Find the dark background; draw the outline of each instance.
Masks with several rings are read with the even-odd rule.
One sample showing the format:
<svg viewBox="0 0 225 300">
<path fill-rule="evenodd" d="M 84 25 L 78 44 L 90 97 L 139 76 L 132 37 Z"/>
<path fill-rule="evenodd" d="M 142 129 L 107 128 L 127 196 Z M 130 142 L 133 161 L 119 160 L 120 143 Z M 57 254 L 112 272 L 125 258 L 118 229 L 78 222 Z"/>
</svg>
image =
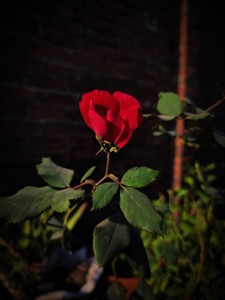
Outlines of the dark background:
<svg viewBox="0 0 225 300">
<path fill-rule="evenodd" d="M 57 164 L 74 169 L 78 179 L 88 167 L 97 164 L 101 172 L 104 167 L 104 154 L 95 155 L 99 147 L 90 129 L 86 127 L 78 108 L 78 103 L 83 93 L 96 89 L 105 89 L 112 93 L 117 90 L 131 94 L 141 102 L 144 113 L 154 112 L 158 92 L 177 91 L 178 44 L 180 13 L 180 1 L 170 0 L 116 0 L 110 1 L 98 0 L 94 1 L 82 0 L 37 0 L 24 2 L 3 1 L 1 9 L 1 43 L 0 50 L 1 84 L 0 167 L 0 195 L 9 195 L 26 185 L 43 184 L 36 173 L 35 164 L 40 163 L 42 157 L 50 156 Z M 224 10 L 220 1 L 195 1 L 190 1 L 188 43 L 188 89 L 187 96 L 205 109 L 221 97 L 225 88 Z M 128 167 L 146 165 L 160 170 L 161 174 L 158 183 L 162 189 L 168 187 L 171 182 L 170 174 L 172 166 L 173 144 L 168 137 L 154 138 L 151 133 L 152 122 L 146 124 L 136 130 L 132 139 L 119 153 L 113 156 L 111 170 L 120 176 Z M 224 105 L 215 111 L 217 118 L 217 127 L 222 129 L 224 121 Z"/>
</svg>

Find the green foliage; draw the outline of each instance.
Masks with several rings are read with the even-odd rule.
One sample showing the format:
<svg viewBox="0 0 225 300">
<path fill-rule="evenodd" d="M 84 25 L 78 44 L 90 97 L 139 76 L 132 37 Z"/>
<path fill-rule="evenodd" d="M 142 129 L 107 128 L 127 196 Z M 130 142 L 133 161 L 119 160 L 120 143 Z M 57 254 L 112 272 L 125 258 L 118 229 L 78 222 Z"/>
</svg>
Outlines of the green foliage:
<svg viewBox="0 0 225 300">
<path fill-rule="evenodd" d="M 52 187 L 59 188 L 69 187 L 71 181 L 74 174 L 74 171 L 66 168 L 63 168 L 57 165 L 48 157 L 49 158 L 42 158 L 42 162 L 40 164 L 36 165 L 38 173 L 42 178 L 45 182 L 52 186 Z"/>
<path fill-rule="evenodd" d="M 147 230 L 145 231 L 153 232 L 160 235 L 162 233 L 160 227 L 161 217 L 154 208 L 152 204 L 150 199 L 143 193 L 134 188 L 130 187 L 124 187 L 120 193 L 120 207 L 126 218 L 131 224 L 140 229 Z"/>
<path fill-rule="evenodd" d="M 92 197 L 93 203 L 93 208 L 94 210 L 103 208 L 104 207 L 108 205 L 113 198 L 117 192 L 119 187 L 115 182 L 106 182 L 99 185 L 98 185 L 93 194 L 93 199 Z"/>
<path fill-rule="evenodd" d="M 157 108 L 158 112 L 163 116 L 158 116 L 165 120 L 169 120 L 173 119 L 178 116 L 182 113 L 182 104 L 177 94 L 170 92 L 165 92 L 163 93 L 159 93 L 159 99 L 157 104 Z"/>
<path fill-rule="evenodd" d="M 95 254 L 96 254 L 96 258 L 100 266 L 104 266 L 108 264 L 117 256 L 129 245 L 130 241 L 130 228 L 125 219 L 119 214 L 115 214 L 106 219 L 101 222 L 95 227 L 94 234 L 94 245 L 93 243 Z"/>
<path fill-rule="evenodd" d="M 78 221 L 83 215 L 88 206 L 88 201 L 92 200 L 92 210 L 95 211 L 106 207 L 110 204 L 115 203 L 118 209 L 117 213 L 113 214 L 95 226 L 93 236 L 93 248 L 98 264 L 103 267 L 111 263 L 114 258 L 118 257 L 120 253 L 125 252 L 134 268 L 139 271 L 142 276 L 146 276 L 150 273 L 147 264 L 147 257 L 145 253 L 143 244 L 140 234 L 140 230 L 147 230 L 161 235 L 160 223 L 162 219 L 154 208 L 149 197 L 135 188 L 147 186 L 155 180 L 159 172 L 146 167 L 137 167 L 129 169 L 122 177 L 121 183 L 114 174 L 107 174 L 97 183 L 92 179 L 89 178 L 94 171 L 95 167 L 90 168 L 82 177 L 79 184 L 73 188 L 68 186 L 72 180 L 73 172 L 57 165 L 48 158 L 44 158 L 41 164 L 37 165 L 38 172 L 49 185 L 44 187 L 26 187 L 18 192 L 14 195 L 7 197 L 1 197 L 0 202 L 2 207 L 0 216 L 5 218 L 11 222 L 18 222 L 35 216 L 45 211 L 50 211 L 49 218 L 47 221 L 50 239 L 58 240 L 62 242 L 67 249 L 68 241 Z M 130 250 L 134 245 L 134 240 L 137 253 L 141 254 L 141 259 Z M 58 213 L 64 213 L 59 218 Z M 135 226 L 139 230 L 133 230 Z M 91 184 L 91 192 L 89 187 Z"/>
<path fill-rule="evenodd" d="M 84 201 L 79 207 L 76 203 L 71 210 L 68 210 L 68 213 L 64 219 L 64 222 L 63 222 L 67 229 L 69 229 L 71 231 L 73 230 L 78 221 L 82 216 L 87 206 L 87 205 Z M 69 215 L 68 219 L 67 217 Z M 71 213 L 72 211 L 72 215 Z"/>
<path fill-rule="evenodd" d="M 126 171 L 121 180 L 121 183 L 126 186 L 129 186 L 137 188 L 141 188 L 146 186 L 150 184 L 155 180 L 159 173 L 159 171 L 158 170 L 154 170 L 144 166 L 142 167 L 133 167 Z"/>
<path fill-rule="evenodd" d="M 38 215 L 48 208 L 56 191 L 49 186 L 41 187 L 35 187 L 29 186 L 25 187 L 12 196 L 4 197 L 0 197 L 0 206 L 1 208 L 0 213 L 0 217 L 4 217 L 10 222 L 19 222 L 28 218 L 31 218 Z"/>
<path fill-rule="evenodd" d="M 20 190 L 15 194 L 11 196 L 5 197 L 0 197 L 0 204 L 1 208 L 0 213 L 0 217 L 6 218 L 10 222 L 19 222 L 26 219 L 34 217 L 38 215 L 47 209 L 51 206 L 56 212 L 62 212 L 66 211 L 70 204 L 70 200 L 76 200 L 80 198 L 83 194 L 83 190 L 74 190 L 69 188 L 62 190 L 55 190 L 49 186 L 39 187 L 28 186 Z"/>
<path fill-rule="evenodd" d="M 0 222 L 0 267 L 1 281 L 7 289 L 12 299 L 21 299 L 28 300 L 31 298 L 26 296 L 26 291 L 35 283 L 35 277 L 31 271 L 38 271 L 38 267 L 31 266 L 31 260 L 40 261 L 46 253 L 46 250 L 48 242 L 48 230 L 45 223 L 47 217 L 46 213 L 42 213 L 41 215 L 35 218 L 14 224 L 10 223 Z M 4 297 L 4 290 L 1 290 L 1 299 L 9 299 Z"/>
<path fill-rule="evenodd" d="M 224 202 L 223 197 L 220 191 L 215 192 L 215 188 L 210 185 L 214 182 L 210 180 L 212 172 L 215 172 L 215 166 L 211 165 L 202 168 L 197 162 L 193 168 L 188 167 L 188 172 L 184 179 L 186 186 L 177 191 L 171 192 L 169 204 L 169 210 L 164 212 L 163 217 L 163 226 L 164 238 L 160 237 L 153 239 L 144 233 L 142 235 L 145 246 L 148 251 L 151 273 L 149 284 L 154 295 L 158 296 L 160 295 L 166 299 L 193 299 L 223 299 L 225 294 L 224 285 L 224 276 L 223 274 L 225 267 L 224 259 L 225 247 L 223 243 L 225 228 L 225 221 L 218 221 L 213 214 L 213 208 L 217 201 Z M 176 196 L 182 200 L 182 207 L 177 207 L 173 200 Z M 180 221 L 177 220 L 177 214 L 180 215 Z M 211 188 L 213 188 L 214 192 L 212 195 Z M 165 203 L 162 198 L 161 203 Z"/>
<path fill-rule="evenodd" d="M 70 205 L 70 200 L 76 200 L 81 198 L 84 192 L 83 190 L 75 190 L 71 188 L 67 188 L 67 189 L 60 190 L 55 192 L 53 195 L 51 202 L 51 206 L 55 211 L 60 213 L 65 212 Z"/>
<path fill-rule="evenodd" d="M 187 119 L 197 120 L 201 119 L 205 119 L 206 117 L 210 116 L 210 113 L 206 111 L 202 111 L 202 112 L 197 114 L 186 112 L 185 113 L 186 117 L 187 115 Z"/>
<path fill-rule="evenodd" d="M 96 166 L 94 166 L 92 167 L 86 171 L 84 175 L 82 177 L 80 181 L 81 182 L 83 182 L 90 177 L 96 168 Z"/>
</svg>

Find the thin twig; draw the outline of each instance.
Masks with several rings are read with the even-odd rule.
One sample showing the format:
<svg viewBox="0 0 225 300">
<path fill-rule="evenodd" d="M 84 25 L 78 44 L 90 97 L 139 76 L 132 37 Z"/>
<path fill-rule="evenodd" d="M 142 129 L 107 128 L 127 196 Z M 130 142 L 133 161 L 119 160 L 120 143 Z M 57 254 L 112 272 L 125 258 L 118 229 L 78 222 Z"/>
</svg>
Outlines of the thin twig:
<svg viewBox="0 0 225 300">
<path fill-rule="evenodd" d="M 225 97 L 224 97 L 220 99 L 213 104 L 204 111 L 207 112 L 208 112 L 212 110 L 218 106 L 223 102 L 224 102 L 225 98 Z"/>
</svg>

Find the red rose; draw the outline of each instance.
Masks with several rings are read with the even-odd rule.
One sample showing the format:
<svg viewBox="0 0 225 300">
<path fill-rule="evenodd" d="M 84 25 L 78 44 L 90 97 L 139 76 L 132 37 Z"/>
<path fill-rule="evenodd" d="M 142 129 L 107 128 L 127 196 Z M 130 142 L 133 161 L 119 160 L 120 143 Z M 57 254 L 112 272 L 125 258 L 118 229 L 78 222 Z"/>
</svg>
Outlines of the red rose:
<svg viewBox="0 0 225 300">
<path fill-rule="evenodd" d="M 81 113 L 86 123 L 95 133 L 98 140 L 102 143 L 108 144 L 114 146 L 118 148 L 122 148 L 130 139 L 133 133 L 133 130 L 137 128 L 143 122 L 142 109 L 140 104 L 137 99 L 127 94 L 117 91 L 112 96 L 109 92 L 102 90 L 94 90 L 94 91 L 86 93 L 82 96 L 82 99 L 79 103 Z"/>
</svg>

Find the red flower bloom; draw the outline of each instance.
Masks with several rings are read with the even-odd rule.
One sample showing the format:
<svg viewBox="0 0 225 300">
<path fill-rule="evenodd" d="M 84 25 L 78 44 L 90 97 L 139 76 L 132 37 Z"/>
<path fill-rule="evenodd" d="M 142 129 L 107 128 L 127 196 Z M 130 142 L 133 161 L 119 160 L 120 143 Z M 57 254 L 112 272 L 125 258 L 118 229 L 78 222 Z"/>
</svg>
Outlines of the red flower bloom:
<svg viewBox="0 0 225 300">
<path fill-rule="evenodd" d="M 105 143 L 118 148 L 122 148 L 130 139 L 133 133 L 133 130 L 137 128 L 143 122 L 142 109 L 140 104 L 137 99 L 127 94 L 117 91 L 112 96 L 109 92 L 102 90 L 94 90 L 94 91 L 86 93 L 82 96 L 82 100 L 79 102 L 80 110 L 85 122 L 95 133 L 97 138 L 101 144 Z"/>
</svg>

